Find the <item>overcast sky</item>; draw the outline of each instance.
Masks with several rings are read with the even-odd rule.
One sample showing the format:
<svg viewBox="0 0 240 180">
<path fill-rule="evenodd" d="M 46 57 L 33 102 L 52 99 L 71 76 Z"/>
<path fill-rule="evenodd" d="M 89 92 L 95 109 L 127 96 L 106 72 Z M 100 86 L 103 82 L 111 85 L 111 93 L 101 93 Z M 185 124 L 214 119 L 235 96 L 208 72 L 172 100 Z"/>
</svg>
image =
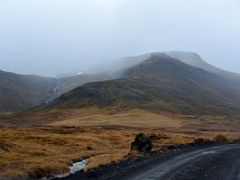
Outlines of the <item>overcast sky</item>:
<svg viewBox="0 0 240 180">
<path fill-rule="evenodd" d="M 176 50 L 194 51 L 198 53 L 206 60 L 210 63 L 225 69 L 240 73 L 240 0 L 0 0 L 0 69 L 27 74 L 36 74 L 52 76 L 61 73 L 76 71 L 108 60 L 126 56 L 139 55 L 146 53 L 159 51 Z"/>
</svg>

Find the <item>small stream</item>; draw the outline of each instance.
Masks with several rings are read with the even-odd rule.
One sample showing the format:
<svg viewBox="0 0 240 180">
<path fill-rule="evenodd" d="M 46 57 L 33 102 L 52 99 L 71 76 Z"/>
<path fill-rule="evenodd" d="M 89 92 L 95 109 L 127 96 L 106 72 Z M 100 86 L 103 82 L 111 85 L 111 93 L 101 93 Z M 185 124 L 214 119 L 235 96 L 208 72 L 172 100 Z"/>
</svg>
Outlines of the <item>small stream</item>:
<svg viewBox="0 0 240 180">
<path fill-rule="evenodd" d="M 63 178 L 68 176 L 71 175 L 72 175 L 76 173 L 85 169 L 87 162 L 87 160 L 83 160 L 78 162 L 73 163 L 73 165 L 69 167 L 69 172 L 65 174 L 56 175 L 54 178 L 51 179 L 59 178 Z"/>
<path fill-rule="evenodd" d="M 73 164 L 70 168 L 70 174 L 75 174 L 76 172 L 80 172 L 78 171 L 84 170 L 85 166 L 86 168 L 87 160 L 82 160 L 84 161 L 77 162 Z"/>
<path fill-rule="evenodd" d="M 53 91 L 53 95 L 55 96 L 59 88 L 60 83 L 60 79 L 58 78 L 56 85 L 56 86 Z"/>
<path fill-rule="evenodd" d="M 58 78 L 54 89 L 53 89 L 51 93 L 50 92 L 47 98 L 46 97 L 44 104 L 45 102 L 45 105 L 49 104 L 50 102 L 54 100 L 57 96 L 57 91 L 58 93 L 60 83 L 60 79 Z"/>
</svg>

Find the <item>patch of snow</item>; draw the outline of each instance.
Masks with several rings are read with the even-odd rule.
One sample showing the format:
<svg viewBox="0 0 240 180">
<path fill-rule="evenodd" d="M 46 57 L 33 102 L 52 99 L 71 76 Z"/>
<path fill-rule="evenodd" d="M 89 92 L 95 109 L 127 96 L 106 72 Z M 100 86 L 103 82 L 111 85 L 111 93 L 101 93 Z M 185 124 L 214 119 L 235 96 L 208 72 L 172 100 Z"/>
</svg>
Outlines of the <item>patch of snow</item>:
<svg viewBox="0 0 240 180">
<path fill-rule="evenodd" d="M 217 153 L 215 152 L 217 151 L 208 151 L 206 152 L 201 153 L 204 155 L 213 154 Z"/>
<path fill-rule="evenodd" d="M 84 74 L 82 73 L 84 72 L 79 72 L 75 74 L 78 76 Z"/>
</svg>

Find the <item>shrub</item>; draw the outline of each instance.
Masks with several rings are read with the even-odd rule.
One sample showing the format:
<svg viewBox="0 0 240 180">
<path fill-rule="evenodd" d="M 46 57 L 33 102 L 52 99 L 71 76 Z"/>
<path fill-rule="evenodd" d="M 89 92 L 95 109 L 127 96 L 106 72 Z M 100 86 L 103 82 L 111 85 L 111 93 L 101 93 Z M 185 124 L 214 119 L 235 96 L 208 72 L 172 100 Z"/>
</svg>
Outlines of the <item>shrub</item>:
<svg viewBox="0 0 240 180">
<path fill-rule="evenodd" d="M 87 146 L 87 150 L 93 150 L 93 147 L 89 146 Z"/>
<path fill-rule="evenodd" d="M 202 138 L 197 138 L 199 139 L 195 139 L 194 142 L 196 144 L 203 144 L 205 140 Z"/>
<path fill-rule="evenodd" d="M 135 140 L 136 141 L 141 141 L 145 139 L 146 137 L 144 133 L 140 133 L 136 135 Z"/>
<path fill-rule="evenodd" d="M 220 134 L 214 137 L 214 141 L 219 142 L 224 142 L 228 141 L 227 137 L 224 135 Z"/>
<path fill-rule="evenodd" d="M 204 144 L 208 144 L 211 143 L 211 140 L 206 138 L 198 138 L 194 140 L 194 144 L 200 145 Z"/>
<path fill-rule="evenodd" d="M 8 142 L 1 138 L 0 139 L 0 150 L 8 152 L 11 151 L 12 147 L 13 148 L 12 144 Z"/>
</svg>

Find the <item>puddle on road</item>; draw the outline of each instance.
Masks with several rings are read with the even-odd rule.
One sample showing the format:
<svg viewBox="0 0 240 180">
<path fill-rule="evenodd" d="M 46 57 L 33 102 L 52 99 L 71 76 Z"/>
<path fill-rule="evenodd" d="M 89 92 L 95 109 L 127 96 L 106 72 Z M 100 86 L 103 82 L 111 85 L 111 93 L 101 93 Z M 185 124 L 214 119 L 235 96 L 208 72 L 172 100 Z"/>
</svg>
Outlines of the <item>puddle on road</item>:
<svg viewBox="0 0 240 180">
<path fill-rule="evenodd" d="M 213 154 L 217 153 L 215 152 L 217 151 L 209 151 L 207 152 L 203 152 L 202 155 Z"/>
</svg>

